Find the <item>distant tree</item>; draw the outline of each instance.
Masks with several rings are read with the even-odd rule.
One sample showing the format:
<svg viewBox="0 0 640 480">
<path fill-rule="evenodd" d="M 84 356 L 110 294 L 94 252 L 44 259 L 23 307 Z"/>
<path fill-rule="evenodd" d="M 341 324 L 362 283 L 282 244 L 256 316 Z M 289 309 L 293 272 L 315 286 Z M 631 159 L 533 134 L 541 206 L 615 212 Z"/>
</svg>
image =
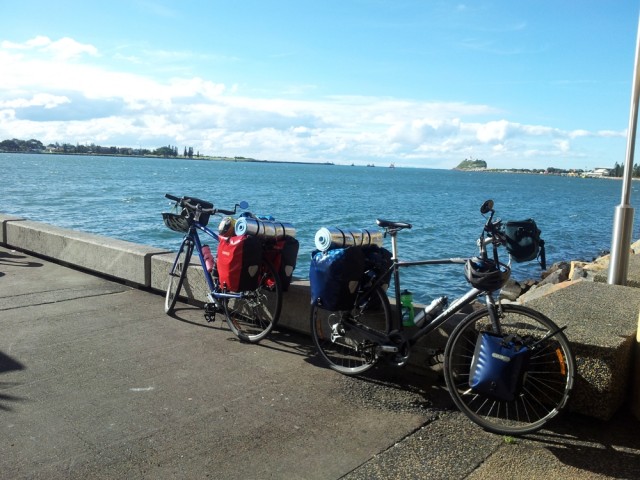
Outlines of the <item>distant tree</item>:
<svg viewBox="0 0 640 480">
<path fill-rule="evenodd" d="M 174 154 L 174 150 L 171 146 L 167 146 L 165 147 L 161 147 L 152 152 L 156 155 L 166 157 L 175 156 Z"/>
<path fill-rule="evenodd" d="M 613 169 L 610 172 L 610 176 L 615 177 L 622 177 L 623 175 L 624 168 L 624 164 L 621 165 L 616 162 Z"/>
<path fill-rule="evenodd" d="M 188 152 L 188 156 L 189 158 L 193 158 L 193 147 L 189 147 Z"/>
<path fill-rule="evenodd" d="M 33 139 L 31 139 L 26 142 L 27 150 L 30 151 L 40 151 L 45 149 L 44 145 L 39 140 Z"/>
<path fill-rule="evenodd" d="M 9 152 L 16 152 L 20 151 L 20 147 L 19 143 L 16 138 L 11 140 L 5 140 L 1 142 L 0 143 L 0 150 L 6 151 Z"/>
</svg>

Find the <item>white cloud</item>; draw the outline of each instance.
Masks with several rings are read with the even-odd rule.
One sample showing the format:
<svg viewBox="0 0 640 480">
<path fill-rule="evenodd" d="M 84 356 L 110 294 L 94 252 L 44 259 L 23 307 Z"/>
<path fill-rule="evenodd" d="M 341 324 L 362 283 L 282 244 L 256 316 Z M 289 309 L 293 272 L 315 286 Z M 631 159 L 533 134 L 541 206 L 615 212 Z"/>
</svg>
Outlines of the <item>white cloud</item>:
<svg viewBox="0 0 640 480">
<path fill-rule="evenodd" d="M 581 139 L 609 138 L 616 139 L 624 136 L 624 132 L 575 130 L 565 131 L 549 126 L 522 124 L 508 120 L 508 113 L 488 105 L 459 102 L 440 102 L 383 97 L 333 95 L 321 98 L 284 96 L 265 98 L 245 96 L 237 85 L 228 86 L 202 77 L 154 78 L 111 68 L 95 47 L 67 38 L 54 41 L 42 35 L 21 44 L 5 41 L 0 44 L 0 63 L 4 67 L 0 79 L 0 138 L 38 138 L 44 142 L 95 143 L 122 146 L 141 145 L 150 148 L 168 144 L 192 146 L 203 154 L 238 155 L 275 160 L 325 161 L 368 163 L 373 160 L 393 161 L 398 165 L 454 165 L 469 155 L 486 159 L 491 166 L 517 166 L 517 162 L 536 157 L 570 159 L 585 156 L 579 151 Z M 93 57 L 92 63 L 79 62 L 86 55 Z"/>
</svg>

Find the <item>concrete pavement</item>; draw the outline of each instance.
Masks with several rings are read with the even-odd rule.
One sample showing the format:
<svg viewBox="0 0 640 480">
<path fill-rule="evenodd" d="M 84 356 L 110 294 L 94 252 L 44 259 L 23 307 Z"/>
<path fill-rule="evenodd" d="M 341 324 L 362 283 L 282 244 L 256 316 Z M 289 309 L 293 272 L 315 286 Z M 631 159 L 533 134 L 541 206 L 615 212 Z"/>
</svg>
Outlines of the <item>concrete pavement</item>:
<svg viewBox="0 0 640 480">
<path fill-rule="evenodd" d="M 348 378 L 318 366 L 307 336 L 281 330 L 259 345 L 239 344 L 220 318 L 213 324 L 206 323 L 199 309 L 184 305 L 173 318 L 163 314 L 163 297 L 0 246 L 0 478 L 154 478 L 276 479 L 463 478 L 636 478 L 640 469 L 640 424 L 623 410 L 607 423 L 575 415 L 566 415 L 542 432 L 520 439 L 505 439 L 482 431 L 454 409 L 438 375 L 426 376 L 382 366 L 363 378 Z"/>
</svg>

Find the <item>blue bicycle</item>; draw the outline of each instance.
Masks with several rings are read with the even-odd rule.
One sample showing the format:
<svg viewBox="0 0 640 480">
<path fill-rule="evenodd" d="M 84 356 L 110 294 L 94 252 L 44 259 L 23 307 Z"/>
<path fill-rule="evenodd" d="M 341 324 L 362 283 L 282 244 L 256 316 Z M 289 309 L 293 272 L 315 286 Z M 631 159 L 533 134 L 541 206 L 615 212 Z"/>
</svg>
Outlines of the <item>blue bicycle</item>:
<svg viewBox="0 0 640 480">
<path fill-rule="evenodd" d="M 226 216 L 235 215 L 238 209 L 248 209 L 248 205 L 245 201 L 235 205 L 233 210 L 215 208 L 213 204 L 194 197 L 177 197 L 166 193 L 165 197 L 173 201 L 175 213 L 163 213 L 163 220 L 168 229 L 185 234 L 171 268 L 165 300 L 165 313 L 172 315 L 181 290 L 185 282 L 194 251 L 198 258 L 208 289 L 207 297 L 208 301 L 204 306 L 204 313 L 207 321 L 214 321 L 216 313 L 224 313 L 228 326 L 240 340 L 255 343 L 267 336 L 278 322 L 282 304 L 282 290 L 281 281 L 275 269 L 268 259 L 268 255 L 262 255 L 262 251 L 257 251 L 255 265 L 240 265 L 237 269 L 238 275 L 248 272 L 249 280 L 241 283 L 221 282 L 217 269 L 218 259 L 214 259 L 208 246 L 201 242 L 199 232 L 211 237 L 217 243 L 222 241 L 228 243 L 229 239 L 220 235 L 206 226 L 213 215 Z M 267 253 L 274 247 L 269 242 L 253 237 L 253 252 L 261 249 Z"/>
</svg>

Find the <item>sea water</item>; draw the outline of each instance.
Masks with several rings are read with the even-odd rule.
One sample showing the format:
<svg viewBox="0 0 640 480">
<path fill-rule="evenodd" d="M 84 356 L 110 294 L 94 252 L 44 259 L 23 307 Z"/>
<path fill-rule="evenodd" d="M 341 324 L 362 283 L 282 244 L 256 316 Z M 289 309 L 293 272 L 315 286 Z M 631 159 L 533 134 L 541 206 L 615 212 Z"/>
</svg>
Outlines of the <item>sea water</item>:
<svg viewBox="0 0 640 480">
<path fill-rule="evenodd" d="M 399 258 L 406 260 L 473 256 L 477 252 L 476 241 L 485 221 L 479 208 L 486 199 L 494 199 L 496 216 L 505 221 L 535 218 L 546 244 L 547 263 L 576 259 L 590 260 L 610 248 L 615 207 L 621 202 L 621 180 L 589 179 L 554 176 L 405 168 L 372 167 L 341 165 L 219 161 L 123 157 L 71 156 L 43 154 L 0 154 L 2 185 L 0 189 L 0 212 L 58 226 L 173 250 L 181 241 L 180 235 L 165 228 L 160 213 L 171 207 L 164 194 L 195 196 L 227 210 L 243 199 L 249 202 L 251 212 L 294 224 L 301 247 L 294 276 L 306 279 L 316 231 L 321 227 L 376 228 L 376 218 L 409 222 L 414 227 L 399 234 Z M 460 265 L 403 268 L 402 286 L 412 290 L 416 299 L 423 302 L 443 294 L 454 296 L 468 288 Z M 513 265 L 513 276 L 519 280 L 540 277 L 540 266 L 534 261 Z M 632 207 L 638 208 L 638 183 L 632 182 Z M 638 222 L 634 222 L 633 239 L 640 237 Z M 218 220 L 213 218 L 209 224 L 216 228 Z M 391 247 L 387 238 L 384 246 Z"/>
</svg>

